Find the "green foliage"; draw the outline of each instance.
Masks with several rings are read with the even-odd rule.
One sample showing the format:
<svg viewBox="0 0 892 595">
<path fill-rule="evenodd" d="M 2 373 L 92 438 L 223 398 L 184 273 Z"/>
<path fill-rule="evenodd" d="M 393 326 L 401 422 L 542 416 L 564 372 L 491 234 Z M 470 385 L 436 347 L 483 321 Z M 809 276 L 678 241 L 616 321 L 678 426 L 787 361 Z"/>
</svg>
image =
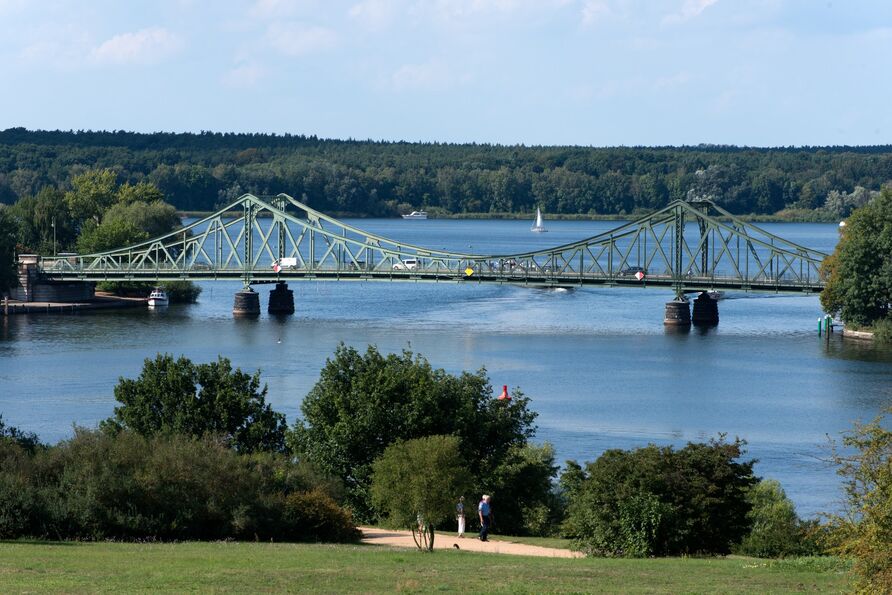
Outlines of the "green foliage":
<svg viewBox="0 0 892 595">
<path fill-rule="evenodd" d="M 630 451 L 608 450 L 595 461 L 587 464 L 584 471 L 577 465 L 568 466 L 569 476 L 560 483 L 570 489 L 566 493 L 569 503 L 564 532 L 574 539 L 576 547 L 590 554 L 610 556 L 632 556 L 710 553 L 726 554 L 748 532 L 750 525 L 747 515 L 752 507 L 745 497 L 749 489 L 757 481 L 751 472 L 754 461 L 738 462 L 744 443 L 738 440 L 730 444 L 721 437 L 708 443 L 690 443 L 680 450 L 652 445 Z"/>
<path fill-rule="evenodd" d="M 164 194 L 153 184 L 146 182 L 141 182 L 134 185 L 126 183 L 117 188 L 116 199 L 119 204 L 126 205 L 137 203 L 149 204 L 160 203 L 164 201 Z"/>
<path fill-rule="evenodd" d="M 128 220 L 115 220 L 96 224 L 91 221 L 87 223 L 77 241 L 77 251 L 82 254 L 90 254 L 127 246 L 139 243 L 149 239 L 149 234 L 141 230 Z"/>
<path fill-rule="evenodd" d="M 4 205 L 0 205 L 0 297 L 5 292 L 17 285 L 17 272 L 15 258 L 16 241 L 19 234 L 19 227 L 15 219 L 11 216 L 9 208 Z"/>
<path fill-rule="evenodd" d="M 876 321 L 873 326 L 872 329 L 874 336 L 874 340 L 879 343 L 888 344 L 892 344 L 892 316 L 888 316 L 881 320 Z"/>
<path fill-rule="evenodd" d="M 373 519 L 369 488 L 373 462 L 391 444 L 398 441 L 440 434 L 458 436 L 461 441 L 461 451 L 468 463 L 468 469 L 478 484 L 495 472 L 513 446 L 521 447 L 533 435 L 535 414 L 527 408 L 530 400 L 517 391 L 510 402 L 496 400 L 484 370 L 453 376 L 440 369 L 433 369 L 425 359 L 408 351 L 384 356 L 370 346 L 364 355 L 341 343 L 322 369 L 319 379 L 303 401 L 302 407 L 303 419 L 296 422 L 287 439 L 293 451 L 317 464 L 324 471 L 342 479 L 346 483 L 348 502 L 361 519 Z"/>
<path fill-rule="evenodd" d="M 72 188 L 65 196 L 65 200 L 72 215 L 75 220 L 82 223 L 91 220 L 96 223 L 100 222 L 104 212 L 116 201 L 117 174 L 109 169 L 97 169 L 88 171 L 72 178 L 71 183 Z"/>
<path fill-rule="evenodd" d="M 316 472 L 279 454 L 263 453 L 241 456 L 212 437 L 198 439 L 181 435 L 142 436 L 126 430 L 114 434 L 76 429 L 74 438 L 30 454 L 14 445 L 0 445 L 0 533 L 3 537 L 48 536 L 59 539 L 263 539 L 348 541 L 357 537 L 349 514 L 335 504 L 323 481 L 316 481 Z"/>
<path fill-rule="evenodd" d="M 360 533 L 353 522 L 351 514 L 339 506 L 329 494 L 318 488 L 306 492 L 300 491 L 291 493 L 285 498 L 279 528 L 278 538 L 292 541 L 305 540 L 321 542 L 345 542 L 359 540 Z"/>
<path fill-rule="evenodd" d="M 835 450 L 833 457 L 838 473 L 844 481 L 846 499 L 844 514 L 832 518 L 837 552 L 854 560 L 853 568 L 858 578 L 856 586 L 859 593 L 892 593 L 892 432 L 888 428 L 888 419 L 878 418 L 867 424 L 859 424 L 850 432 L 845 435 L 842 442 L 844 450 Z M 892 407 L 886 412 L 892 413 Z"/>
<path fill-rule="evenodd" d="M 892 188 L 886 187 L 874 200 L 854 211 L 848 220 L 835 251 L 822 265 L 822 273 L 827 281 L 821 296 L 821 302 L 826 312 L 840 314 L 845 322 L 857 326 L 869 326 L 889 318 L 892 305 Z"/>
<path fill-rule="evenodd" d="M 557 533 L 562 507 L 557 495 L 553 491 L 552 481 L 559 468 L 555 463 L 554 448 L 549 444 L 539 445 L 527 444 L 510 446 L 505 452 L 503 460 L 488 473 L 481 475 L 478 479 L 475 491 L 492 495 L 494 510 L 498 511 L 497 518 L 499 532 L 504 534 L 533 535 L 545 536 Z"/>
<path fill-rule="evenodd" d="M 274 411 L 265 401 L 266 387 L 260 388 L 259 372 L 252 376 L 232 367 L 229 360 L 221 357 L 216 362 L 196 365 L 183 356 L 175 360 L 172 355 L 159 355 L 154 359 L 146 359 L 140 376 L 136 379 L 121 378 L 115 389 L 115 397 L 122 405 L 115 408 L 115 416 L 103 423 L 107 429 L 127 428 L 146 436 L 162 433 L 173 433 L 199 437 L 209 434 L 222 437 L 225 443 L 240 452 L 284 451 L 285 416 Z"/>
<path fill-rule="evenodd" d="M 459 495 L 466 493 L 471 487 L 471 478 L 460 452 L 460 441 L 457 437 L 436 435 L 405 441 L 399 441 L 387 447 L 379 458 L 374 461 L 370 491 L 373 503 L 378 510 L 387 515 L 390 522 L 398 526 L 411 527 L 419 518 L 432 527 L 440 526 L 455 515 L 455 503 Z"/>
<path fill-rule="evenodd" d="M 18 223 L 18 242 L 21 247 L 20 252 L 47 254 L 69 251 L 73 249 L 77 233 L 77 225 L 71 215 L 64 197 L 64 193 L 52 187 L 43 187 L 36 196 L 23 198 L 10 207 L 10 212 Z"/>
<path fill-rule="evenodd" d="M 37 435 L 30 432 L 24 432 L 13 426 L 7 426 L 0 413 L 0 444 L 13 444 L 29 452 L 33 452 L 42 446 Z"/>
<path fill-rule="evenodd" d="M 747 499 L 752 508 L 748 515 L 753 527 L 734 552 L 750 556 L 768 558 L 780 558 L 793 556 L 812 555 L 820 553 L 812 534 L 817 528 L 814 522 L 804 522 L 797 516 L 793 503 L 786 495 L 779 482 L 775 480 L 762 480 L 750 489 Z"/>
<path fill-rule="evenodd" d="M 163 287 L 168 296 L 170 303 L 195 303 L 202 291 L 201 287 L 189 281 L 168 281 L 160 283 L 160 286 Z"/>
<path fill-rule="evenodd" d="M 151 202 L 143 202 L 139 201 L 119 202 L 113 205 L 103 214 L 102 225 L 128 223 L 152 238 L 166 234 L 181 227 L 181 222 L 174 207 L 160 200 L 155 200 Z M 113 248 L 123 247 L 127 244 L 119 244 Z M 158 193 L 157 189 L 149 185 L 152 188 Z M 121 190 L 125 189 L 122 185 Z"/>
<path fill-rule="evenodd" d="M 711 196 L 735 213 L 772 213 L 785 207 L 823 211 L 829 192 L 838 192 L 829 202 L 833 207 L 843 195 L 842 208 L 858 202 L 856 186 L 875 191 L 890 178 L 892 151 L 889 146 L 853 147 L 758 148 L 708 145 L 688 147 L 539 147 L 321 140 L 313 136 L 203 133 L 197 134 L 30 131 L 18 128 L 0 131 L 0 201 L 10 202 L 35 194 L 42 186 L 68 187 L 71 168 L 99 168 L 114 164 L 120 179 L 132 184 L 146 180 L 156 185 L 170 202 L 182 210 L 212 210 L 243 193 L 267 194 L 285 191 L 324 211 L 387 217 L 423 206 L 433 213 L 532 213 L 538 204 L 548 213 L 581 214 L 617 214 L 663 207 L 671 200 L 694 196 Z"/>
</svg>

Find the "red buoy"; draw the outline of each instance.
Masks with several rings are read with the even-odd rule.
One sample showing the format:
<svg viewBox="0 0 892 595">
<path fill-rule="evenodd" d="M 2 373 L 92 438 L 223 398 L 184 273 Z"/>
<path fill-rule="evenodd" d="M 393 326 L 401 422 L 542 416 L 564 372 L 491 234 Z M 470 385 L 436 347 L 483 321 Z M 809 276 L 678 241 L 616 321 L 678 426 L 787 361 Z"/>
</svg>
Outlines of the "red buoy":
<svg viewBox="0 0 892 595">
<path fill-rule="evenodd" d="M 507 385 L 503 385 L 503 390 L 501 394 L 498 398 L 498 400 L 511 400 L 511 398 L 509 394 L 508 395 Z"/>
</svg>

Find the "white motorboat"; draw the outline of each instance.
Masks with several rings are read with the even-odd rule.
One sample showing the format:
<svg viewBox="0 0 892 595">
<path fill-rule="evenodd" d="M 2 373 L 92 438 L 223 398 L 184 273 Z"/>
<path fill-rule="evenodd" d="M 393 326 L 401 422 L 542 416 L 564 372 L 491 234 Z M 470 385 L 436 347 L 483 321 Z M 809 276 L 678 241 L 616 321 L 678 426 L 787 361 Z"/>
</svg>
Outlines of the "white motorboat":
<svg viewBox="0 0 892 595">
<path fill-rule="evenodd" d="M 534 225 L 530 228 L 532 232 L 545 232 L 549 231 L 544 227 L 544 224 L 540 209 L 537 207 L 536 217 Z"/>
<path fill-rule="evenodd" d="M 160 287 L 155 287 L 149 295 L 148 300 L 148 306 L 152 308 L 168 306 L 169 300 L 165 291 Z"/>
<path fill-rule="evenodd" d="M 422 210 L 423 211 L 412 211 L 411 213 L 402 215 L 402 219 L 412 219 L 425 220 L 429 217 L 426 212 Z"/>
</svg>

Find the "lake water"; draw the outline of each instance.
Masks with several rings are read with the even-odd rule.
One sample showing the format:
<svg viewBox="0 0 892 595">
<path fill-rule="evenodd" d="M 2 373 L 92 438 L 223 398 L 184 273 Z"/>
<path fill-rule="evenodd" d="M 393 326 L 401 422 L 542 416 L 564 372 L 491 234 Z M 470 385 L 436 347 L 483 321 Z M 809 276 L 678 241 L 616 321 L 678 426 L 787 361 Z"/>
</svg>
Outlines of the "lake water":
<svg viewBox="0 0 892 595">
<path fill-rule="evenodd" d="M 663 304 L 673 296 L 667 290 L 598 288 L 557 291 L 507 286 L 374 282 L 294 282 L 297 314 L 284 320 L 263 316 L 255 320 L 234 320 L 230 314 L 237 283 L 206 283 L 198 305 L 170 307 L 166 312 L 132 311 L 0 318 L 0 411 L 7 422 L 53 442 L 71 435 L 73 423 L 91 427 L 114 412 L 113 388 L 119 377 L 137 376 L 144 360 L 160 352 L 182 354 L 200 363 L 224 355 L 245 370 L 261 370 L 273 406 L 292 421 L 325 360 L 341 340 L 362 350 L 370 343 L 387 352 L 410 348 L 451 373 L 487 367 L 495 392 L 504 384 L 524 390 L 539 414 L 537 440 L 552 442 L 560 460 L 592 460 L 606 449 L 705 440 L 721 432 L 747 439 L 759 475 L 779 479 L 803 515 L 833 509 L 841 494 L 839 481 L 827 463 L 827 436 L 837 436 L 856 420 L 869 420 L 892 404 L 892 351 L 834 338 L 827 344 L 815 334 L 821 308 L 816 296 L 728 294 L 720 303 L 721 324 L 715 329 L 678 334 L 663 329 Z M 618 222 L 549 222 L 549 234 L 531 234 L 526 221 L 396 220 L 359 220 L 354 225 L 397 240 L 429 247 L 480 253 L 503 253 L 566 243 L 612 229 Z M 762 227 L 812 249 L 831 251 L 838 237 L 835 224 L 771 224 Z M 257 286 L 265 309 L 268 286 Z"/>
</svg>

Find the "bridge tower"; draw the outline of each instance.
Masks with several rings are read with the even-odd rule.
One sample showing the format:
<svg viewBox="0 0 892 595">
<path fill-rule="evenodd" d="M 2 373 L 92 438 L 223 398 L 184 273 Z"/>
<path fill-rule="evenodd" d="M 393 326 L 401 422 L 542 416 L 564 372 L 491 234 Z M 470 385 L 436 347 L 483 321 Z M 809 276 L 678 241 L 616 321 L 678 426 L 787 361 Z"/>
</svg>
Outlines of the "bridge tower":
<svg viewBox="0 0 892 595">
<path fill-rule="evenodd" d="M 250 318 L 259 316 L 260 312 L 259 296 L 251 286 L 251 271 L 253 263 L 253 232 L 256 215 L 253 203 L 249 202 L 243 202 L 243 249 L 242 258 L 244 287 L 234 295 L 233 314 L 236 317 Z"/>
</svg>

